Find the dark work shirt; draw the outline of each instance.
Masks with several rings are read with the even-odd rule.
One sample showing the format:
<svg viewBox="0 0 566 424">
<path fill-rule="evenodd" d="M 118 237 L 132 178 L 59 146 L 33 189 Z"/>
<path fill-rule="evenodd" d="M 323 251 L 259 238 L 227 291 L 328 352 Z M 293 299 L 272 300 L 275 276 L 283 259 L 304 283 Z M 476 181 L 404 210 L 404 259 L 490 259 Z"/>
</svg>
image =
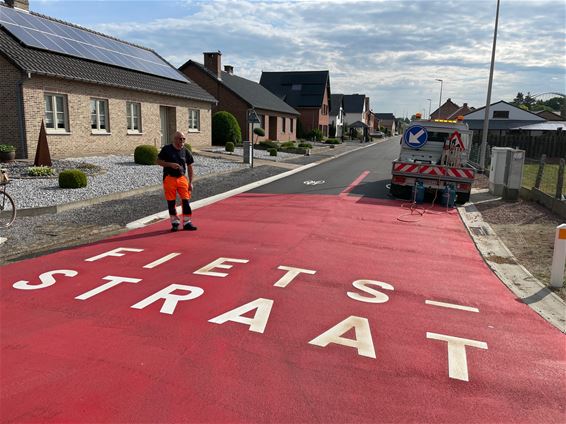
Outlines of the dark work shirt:
<svg viewBox="0 0 566 424">
<path fill-rule="evenodd" d="M 187 150 L 183 147 L 180 151 L 176 149 L 172 143 L 163 147 L 158 155 L 159 159 L 166 162 L 177 163 L 182 166 L 182 170 L 175 169 L 168 167 L 163 167 L 163 180 L 167 176 L 171 176 L 177 178 L 185 174 L 186 172 L 186 166 L 192 164 L 194 161 L 192 154 Z"/>
</svg>

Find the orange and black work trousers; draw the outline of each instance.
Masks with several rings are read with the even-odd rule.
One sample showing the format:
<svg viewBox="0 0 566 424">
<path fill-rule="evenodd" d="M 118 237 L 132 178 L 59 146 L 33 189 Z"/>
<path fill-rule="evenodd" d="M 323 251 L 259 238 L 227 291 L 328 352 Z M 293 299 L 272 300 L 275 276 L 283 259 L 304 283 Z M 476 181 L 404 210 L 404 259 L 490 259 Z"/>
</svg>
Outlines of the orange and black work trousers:
<svg viewBox="0 0 566 424">
<path fill-rule="evenodd" d="M 171 217 L 177 217 L 176 207 L 175 206 L 177 194 L 178 194 L 182 202 L 182 211 L 185 221 L 189 221 L 192 214 L 192 211 L 189 202 L 191 195 L 190 185 L 187 177 L 183 175 L 179 177 L 166 176 L 163 181 L 164 191 L 168 206 L 169 213 Z"/>
</svg>

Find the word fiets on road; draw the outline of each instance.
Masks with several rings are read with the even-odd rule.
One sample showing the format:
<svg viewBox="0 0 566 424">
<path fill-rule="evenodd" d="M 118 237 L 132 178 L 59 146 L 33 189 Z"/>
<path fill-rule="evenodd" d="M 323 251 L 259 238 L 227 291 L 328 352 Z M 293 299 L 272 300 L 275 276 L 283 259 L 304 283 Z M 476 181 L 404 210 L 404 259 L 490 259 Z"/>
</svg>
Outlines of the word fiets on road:
<svg viewBox="0 0 566 424">
<path fill-rule="evenodd" d="M 351 315 L 308 342 L 312 345 L 325 347 L 332 343 L 357 349 L 358 355 L 375 359 L 376 355 L 368 318 Z M 209 319 L 210 323 L 223 324 L 229 321 L 247 325 L 252 332 L 264 333 L 274 301 L 266 298 L 259 298 Z M 447 342 L 449 377 L 468 382 L 468 370 L 466 352 L 466 346 L 487 350 L 487 343 L 436 333 L 426 332 L 427 339 L 437 340 Z M 179 302 L 195 299 L 203 295 L 205 291 L 200 287 L 173 283 L 129 307 L 136 309 L 143 309 L 156 302 L 162 302 L 160 313 L 173 314 Z M 354 281 L 351 285 L 359 291 L 349 291 L 345 293 L 352 300 L 366 303 L 379 304 L 389 302 L 389 296 L 378 289 L 392 292 L 395 288 L 390 284 L 376 280 L 362 279 Z M 78 271 L 70 269 L 57 269 L 41 273 L 38 277 L 40 283 L 33 283 L 27 280 L 20 280 L 13 283 L 13 288 L 26 291 L 48 288 L 57 282 L 56 275 L 71 278 L 78 276 Z M 228 273 L 218 271 L 231 269 L 234 264 L 245 264 L 250 261 L 246 259 L 220 257 L 207 265 L 193 272 L 193 274 L 221 278 L 228 277 Z M 77 295 L 75 299 L 85 301 L 123 283 L 137 284 L 143 279 L 137 278 L 109 275 L 102 278 L 105 283 L 84 293 Z M 281 265 L 276 268 L 286 272 L 273 286 L 285 289 L 300 274 L 314 275 L 317 271 Z M 94 262 L 109 257 L 120 257 L 128 253 L 141 252 L 145 249 L 120 247 L 86 259 L 85 262 Z M 141 267 L 147 269 L 155 268 L 177 257 L 181 253 L 171 253 Z M 467 310 L 472 310 L 473 308 L 426 300 L 425 304 Z M 356 338 L 342 337 L 353 329 Z M 243 316 L 255 310 L 254 317 Z M 185 294 L 174 294 L 180 291 Z"/>
</svg>

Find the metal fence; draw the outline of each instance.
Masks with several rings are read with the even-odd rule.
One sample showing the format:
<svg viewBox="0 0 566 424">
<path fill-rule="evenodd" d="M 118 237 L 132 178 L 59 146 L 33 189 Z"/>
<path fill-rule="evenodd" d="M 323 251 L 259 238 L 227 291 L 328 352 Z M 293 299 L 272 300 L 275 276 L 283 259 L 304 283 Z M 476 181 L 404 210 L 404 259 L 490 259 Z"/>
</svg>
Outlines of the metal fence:
<svg viewBox="0 0 566 424">
<path fill-rule="evenodd" d="M 504 135 L 488 134 L 487 144 L 491 147 L 510 147 L 525 150 L 527 158 L 536 159 L 540 159 L 543 154 L 548 158 L 562 158 L 566 157 L 566 131 L 557 131 L 550 133 L 550 132 L 539 136 L 535 136 L 524 134 L 508 134 Z M 479 133 L 474 133 L 473 140 L 473 147 L 481 145 L 481 139 Z M 479 159 L 479 150 L 476 155 Z"/>
<path fill-rule="evenodd" d="M 522 185 L 530 189 L 535 188 L 559 200 L 564 200 L 566 193 L 566 185 L 564 169 L 565 167 L 565 159 L 555 160 L 548 160 L 544 154 L 538 162 L 531 159 L 526 160 L 523 170 L 523 176 Z"/>
</svg>

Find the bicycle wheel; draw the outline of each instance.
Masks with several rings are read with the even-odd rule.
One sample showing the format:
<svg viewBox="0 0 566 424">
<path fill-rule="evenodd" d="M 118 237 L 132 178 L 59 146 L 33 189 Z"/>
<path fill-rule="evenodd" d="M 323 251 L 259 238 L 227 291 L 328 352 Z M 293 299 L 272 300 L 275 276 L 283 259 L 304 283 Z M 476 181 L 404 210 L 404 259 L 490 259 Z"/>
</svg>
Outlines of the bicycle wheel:
<svg viewBox="0 0 566 424">
<path fill-rule="evenodd" d="M 2 191 L 0 194 L 0 227 L 6 228 L 10 226 L 14 222 L 16 215 L 16 208 L 14 202 L 10 196 L 6 193 Z"/>
</svg>

